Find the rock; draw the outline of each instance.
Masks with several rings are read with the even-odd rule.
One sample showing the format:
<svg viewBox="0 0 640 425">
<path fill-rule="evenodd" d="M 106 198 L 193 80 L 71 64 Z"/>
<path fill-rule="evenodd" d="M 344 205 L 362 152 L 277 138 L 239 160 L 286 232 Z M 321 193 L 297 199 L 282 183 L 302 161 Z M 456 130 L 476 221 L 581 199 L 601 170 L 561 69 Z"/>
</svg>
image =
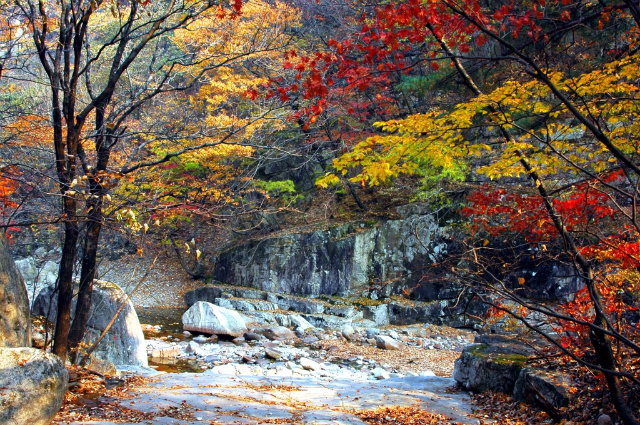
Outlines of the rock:
<svg viewBox="0 0 640 425">
<path fill-rule="evenodd" d="M 297 314 L 293 314 L 289 316 L 291 323 L 293 326 L 301 328 L 303 332 L 308 329 L 310 329 L 314 328 L 314 326 L 301 316 Z"/>
<path fill-rule="evenodd" d="M 305 357 L 301 357 L 299 361 L 300 366 L 307 370 L 316 371 L 320 371 L 322 368 L 321 364 L 313 360 L 309 359 Z"/>
<path fill-rule="evenodd" d="M 30 322 L 29 301 L 26 288 L 24 281 L 13 260 L 5 237 L 4 232 L 0 232 L 0 275 L 0 347 L 26 347 L 31 346 L 31 333 Z"/>
<path fill-rule="evenodd" d="M 185 330 L 222 335 L 228 335 L 234 337 L 242 336 L 247 330 L 244 319 L 235 311 L 223 308 L 207 302 L 198 301 L 189 308 L 182 316 L 183 327 Z"/>
<path fill-rule="evenodd" d="M 271 340 L 277 340 L 292 339 L 296 337 L 294 332 L 287 328 L 282 326 L 274 327 L 267 328 L 263 330 L 263 335 L 267 338 Z"/>
<path fill-rule="evenodd" d="M 399 335 L 396 331 L 392 330 L 388 332 L 388 333 L 390 337 L 396 340 L 398 340 L 400 339 Z"/>
<path fill-rule="evenodd" d="M 351 341 L 353 340 L 355 331 L 351 325 L 345 325 L 342 330 L 341 334 L 347 341 Z"/>
<path fill-rule="evenodd" d="M 530 368 L 522 369 L 514 386 L 513 396 L 515 401 L 526 402 L 530 404 L 535 405 L 550 413 L 555 413 L 558 409 L 569 406 L 571 390 L 573 383 L 569 375 L 557 372 L 546 371 Z"/>
<path fill-rule="evenodd" d="M 123 302 L 126 304 L 124 308 L 109 331 L 99 344 L 93 353 L 95 357 L 109 361 L 117 365 L 133 365 L 148 367 L 146 345 L 143 332 L 135 310 L 132 303 L 122 289 L 117 284 L 101 281 L 95 281 L 92 296 L 92 304 L 83 343 L 92 344 L 105 329 Z M 46 316 L 50 311 L 48 318 L 54 322 L 57 309 L 57 295 L 53 295 L 55 287 L 49 286 L 42 290 L 36 299 L 32 308 L 32 314 Z M 75 299 L 72 308 L 72 316 L 75 309 Z M 51 302 L 51 309 L 48 308 Z"/>
<path fill-rule="evenodd" d="M 243 335 L 246 341 L 258 341 L 265 337 L 257 333 L 251 332 L 247 332 Z"/>
<path fill-rule="evenodd" d="M 205 286 L 192 291 L 190 291 L 185 293 L 184 300 L 186 305 L 190 307 L 194 304 L 199 301 L 203 301 L 207 302 L 214 303 L 216 299 L 222 297 L 223 289 L 219 287 L 215 286 Z"/>
<path fill-rule="evenodd" d="M 422 274 L 417 272 L 423 266 L 437 261 L 438 256 L 447 251 L 446 231 L 428 211 L 424 203 L 397 210 L 406 218 L 380 222 L 376 227 L 359 223 L 348 223 L 331 229 L 300 233 L 249 241 L 220 253 L 213 263 L 213 270 L 209 272 L 217 280 L 235 285 L 255 288 L 281 294 L 316 295 L 343 295 L 367 288 L 372 276 L 381 282 L 403 277 L 403 284 L 412 287 L 419 282 Z M 388 285 L 391 291 L 393 285 Z"/>
<path fill-rule="evenodd" d="M 176 346 L 171 346 L 173 347 L 168 347 L 156 349 L 152 351 L 151 356 L 154 358 L 174 358 L 178 357 L 181 353 L 180 347 Z"/>
<path fill-rule="evenodd" d="M 235 366 L 231 364 L 224 364 L 226 365 L 220 365 L 216 366 L 202 373 L 206 374 L 216 374 L 235 375 L 237 371 Z"/>
<path fill-rule="evenodd" d="M 279 351 L 273 348 L 265 347 L 265 355 L 269 358 L 276 360 L 278 360 L 282 357 L 282 353 Z"/>
<path fill-rule="evenodd" d="M 32 331 L 32 347 L 40 349 L 44 349 L 45 345 L 45 335 L 38 331 L 34 331 L 33 333 Z M 49 338 L 49 344 L 51 344 L 51 338 Z"/>
<path fill-rule="evenodd" d="M 423 376 L 430 377 L 436 376 L 434 372 L 430 370 L 428 370 L 420 372 L 419 376 Z"/>
<path fill-rule="evenodd" d="M 376 328 L 369 328 L 365 330 L 366 336 L 367 339 L 372 339 L 376 337 L 376 336 L 380 334 L 380 330 Z"/>
<path fill-rule="evenodd" d="M 406 325 L 414 323 L 425 323 L 443 324 L 448 316 L 447 310 L 449 305 L 447 301 L 434 301 L 428 302 L 408 301 L 394 301 L 388 303 L 390 323 L 394 325 Z"/>
<path fill-rule="evenodd" d="M 363 314 L 358 310 L 354 307 L 349 305 L 342 305 L 338 306 L 333 306 L 328 309 L 326 313 L 329 314 L 341 317 L 349 318 L 353 320 L 358 320 L 363 318 Z"/>
<path fill-rule="evenodd" d="M 453 376 L 455 380 L 469 390 L 478 391 L 492 390 L 509 394 L 513 393 L 515 383 L 527 359 L 526 355 L 509 351 L 505 348 L 486 344 L 472 344 L 465 347 L 460 357 L 455 362 Z"/>
<path fill-rule="evenodd" d="M 363 313 L 364 318 L 375 322 L 376 326 L 385 326 L 390 324 L 389 309 L 387 304 L 380 304 L 378 305 L 360 305 L 360 308 Z"/>
<path fill-rule="evenodd" d="M 313 336 L 308 336 L 303 338 L 302 341 L 305 344 L 313 344 L 319 341 L 318 337 L 311 335 Z"/>
<path fill-rule="evenodd" d="M 602 414 L 598 417 L 597 421 L 597 425 L 613 425 L 613 422 L 610 416 L 606 414 Z"/>
<path fill-rule="evenodd" d="M 389 336 L 377 335 L 375 338 L 377 347 L 388 350 L 402 350 L 405 346 L 400 342 L 395 340 Z"/>
<path fill-rule="evenodd" d="M 372 371 L 373 377 L 380 380 L 381 379 L 389 379 L 390 377 L 389 373 L 384 369 L 377 367 L 379 368 L 376 368 Z"/>
<path fill-rule="evenodd" d="M 95 372 L 101 375 L 105 375 L 116 376 L 118 373 L 116 366 L 112 362 L 105 360 L 97 358 L 94 356 L 90 356 L 90 362 L 86 366 L 87 369 L 93 372 Z"/>
<path fill-rule="evenodd" d="M 307 320 L 313 325 L 318 328 L 327 329 L 339 329 L 346 325 L 350 325 L 352 323 L 352 319 L 332 315 L 320 314 L 307 314 L 303 316 Z"/>
<path fill-rule="evenodd" d="M 186 352 L 189 353 L 194 353 L 200 351 L 200 346 L 197 342 L 192 341 L 187 345 L 186 349 Z"/>
<path fill-rule="evenodd" d="M 68 382 L 68 373 L 62 361 L 55 355 L 33 348 L 0 348 L 0 424 L 15 425 L 21 424 L 38 425 L 48 425 L 62 406 L 63 401 Z"/>
</svg>

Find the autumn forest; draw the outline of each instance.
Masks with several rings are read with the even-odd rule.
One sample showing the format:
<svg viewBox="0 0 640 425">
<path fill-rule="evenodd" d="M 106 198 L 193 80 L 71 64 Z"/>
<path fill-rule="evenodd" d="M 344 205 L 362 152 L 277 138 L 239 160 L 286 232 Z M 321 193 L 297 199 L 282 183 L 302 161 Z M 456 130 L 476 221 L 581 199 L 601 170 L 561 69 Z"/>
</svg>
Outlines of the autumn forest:
<svg viewBox="0 0 640 425">
<path fill-rule="evenodd" d="M 549 343 L 563 359 L 592 372 L 614 406 L 619 423 L 640 424 L 640 29 L 640 5 L 637 0 L 574 1 L 570 0 L 392 0 L 372 2 L 356 0 L 0 0 L 0 198 L 3 230 L 15 251 L 37 242 L 59 247 L 61 255 L 58 277 L 59 302 L 53 352 L 72 361 L 85 332 L 94 278 L 105 249 L 120 237 L 136 245 L 131 256 L 153 256 L 159 248 L 172 252 L 195 279 L 205 278 L 204 263 L 226 247 L 245 239 L 360 220 L 373 222 L 393 217 L 393 207 L 415 202 L 426 203 L 442 224 L 456 228 L 456 249 L 433 265 L 424 275 L 464 284 L 488 309 L 486 314 L 516 321 Z M 517 269 L 557 261 L 573 269 L 584 285 L 569 301 L 548 304 L 523 295 L 529 277 Z M 79 281 L 76 312 L 71 311 L 74 278 Z"/>
</svg>

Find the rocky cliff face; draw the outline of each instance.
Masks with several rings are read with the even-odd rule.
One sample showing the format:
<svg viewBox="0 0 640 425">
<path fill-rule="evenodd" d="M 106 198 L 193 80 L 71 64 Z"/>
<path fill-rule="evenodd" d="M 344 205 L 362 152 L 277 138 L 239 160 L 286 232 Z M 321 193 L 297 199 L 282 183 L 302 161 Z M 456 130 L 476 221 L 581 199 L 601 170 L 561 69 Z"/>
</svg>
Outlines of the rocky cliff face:
<svg viewBox="0 0 640 425">
<path fill-rule="evenodd" d="M 29 303 L 24 282 L 12 258 L 4 233 L 0 232 L 0 347 L 22 347 L 31 345 Z"/>
<path fill-rule="evenodd" d="M 388 295 L 394 290 L 415 285 L 420 277 L 419 270 L 423 265 L 433 263 L 447 248 L 445 231 L 421 204 L 398 208 L 398 213 L 405 218 L 368 225 L 364 222 L 345 224 L 332 229 L 286 235 L 260 240 L 254 240 L 221 253 L 216 259 L 211 275 L 217 281 L 279 293 L 316 296 L 321 295 L 369 295 L 372 290 L 381 291 L 381 295 Z"/>
</svg>

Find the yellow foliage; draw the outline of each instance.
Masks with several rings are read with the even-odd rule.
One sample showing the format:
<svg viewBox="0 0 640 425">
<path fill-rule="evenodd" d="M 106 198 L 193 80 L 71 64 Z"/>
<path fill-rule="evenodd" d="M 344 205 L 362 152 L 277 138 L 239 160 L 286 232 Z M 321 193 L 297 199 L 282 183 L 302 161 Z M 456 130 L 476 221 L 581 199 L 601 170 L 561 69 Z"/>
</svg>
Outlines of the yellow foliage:
<svg viewBox="0 0 640 425">
<path fill-rule="evenodd" d="M 391 135 L 372 137 L 360 143 L 349 152 L 334 161 L 334 168 L 345 176 L 350 168 L 361 167 L 361 171 L 352 180 L 376 185 L 402 173 L 413 173 L 422 165 L 444 172 L 461 169 L 467 156 L 485 154 L 491 162 L 474 170 L 493 179 L 504 177 L 518 177 L 526 172 L 520 161 L 525 158 L 534 171 L 541 177 L 556 175 L 561 172 L 567 176 L 579 169 L 592 173 L 600 173 L 611 168 L 616 161 L 605 147 L 598 142 L 551 91 L 548 85 L 533 79 L 526 81 L 508 81 L 488 94 L 481 95 L 455 106 L 452 110 L 413 115 L 403 119 L 374 124 Z M 640 77 L 640 54 L 606 64 L 600 69 L 574 77 L 567 77 L 558 72 L 550 72 L 547 76 L 563 95 L 570 99 L 576 110 L 585 116 L 597 119 L 596 123 L 622 153 L 633 155 L 640 153 L 640 92 L 637 82 Z M 501 127 L 516 137 L 508 142 L 499 131 Z M 483 128 L 485 133 L 479 133 L 478 128 Z M 331 181 L 325 177 L 322 182 Z"/>
</svg>

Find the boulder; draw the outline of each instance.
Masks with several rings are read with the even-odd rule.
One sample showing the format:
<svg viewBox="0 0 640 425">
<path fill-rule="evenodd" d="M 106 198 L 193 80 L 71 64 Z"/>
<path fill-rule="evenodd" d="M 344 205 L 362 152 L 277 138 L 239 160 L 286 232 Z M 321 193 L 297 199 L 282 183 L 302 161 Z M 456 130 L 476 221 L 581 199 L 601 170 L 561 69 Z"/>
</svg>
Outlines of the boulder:
<svg viewBox="0 0 640 425">
<path fill-rule="evenodd" d="M 208 302 L 199 301 L 194 304 L 183 314 L 182 319 L 184 330 L 221 335 L 228 335 L 234 337 L 242 336 L 247 330 L 246 324 L 243 318 L 238 312 L 217 306 Z"/>
<path fill-rule="evenodd" d="M 31 337 L 29 303 L 27 292 L 23 279 L 12 259 L 6 239 L 3 232 L 0 232 L 0 265 L 0 347 L 25 347 L 31 345 Z"/>
<path fill-rule="evenodd" d="M 127 302 L 124 308 L 109 331 L 99 344 L 93 354 L 97 358 L 110 361 L 116 365 L 130 365 L 148 367 L 146 345 L 138 317 L 132 303 L 122 289 L 116 284 L 103 281 L 95 281 L 92 296 L 92 301 L 87 328 L 83 342 L 90 345 L 97 339 L 107 326 L 123 302 Z M 32 308 L 32 314 L 48 317 L 51 321 L 55 322 L 57 307 L 57 294 L 55 294 L 54 287 L 50 286 L 42 290 L 36 299 Z M 72 307 L 72 315 L 75 310 L 75 301 Z"/>
<path fill-rule="evenodd" d="M 62 361 L 55 355 L 33 348 L 0 348 L 0 424 L 13 425 L 23 424 L 36 425 L 46 425 L 50 423 L 62 405 L 68 382 L 68 373 Z"/>
<path fill-rule="evenodd" d="M 492 390 L 509 394 L 513 393 L 515 383 L 527 359 L 526 355 L 504 347 L 485 344 L 471 344 L 466 346 L 461 355 L 455 362 L 453 376 L 455 380 L 469 390 L 478 391 Z"/>
<path fill-rule="evenodd" d="M 273 327 L 264 329 L 262 333 L 267 338 L 271 340 L 277 340 L 292 339 L 296 337 L 295 333 L 289 329 L 285 327 L 281 326 Z"/>
<path fill-rule="evenodd" d="M 552 414 L 556 413 L 558 409 L 568 406 L 570 401 L 570 389 L 574 386 L 570 376 L 561 372 L 548 371 L 530 368 L 522 369 L 516 382 L 515 383 L 513 395 L 515 401 L 525 402 L 530 404 L 535 405 Z"/>
</svg>

